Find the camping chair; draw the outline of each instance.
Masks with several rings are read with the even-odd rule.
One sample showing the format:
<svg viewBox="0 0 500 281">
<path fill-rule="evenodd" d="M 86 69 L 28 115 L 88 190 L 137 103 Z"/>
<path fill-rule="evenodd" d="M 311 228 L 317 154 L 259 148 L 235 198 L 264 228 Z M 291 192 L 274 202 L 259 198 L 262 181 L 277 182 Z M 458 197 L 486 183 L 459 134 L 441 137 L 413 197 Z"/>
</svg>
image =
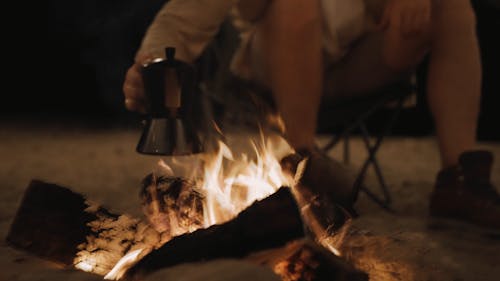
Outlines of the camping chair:
<svg viewBox="0 0 500 281">
<path fill-rule="evenodd" d="M 368 155 L 359 169 L 356 178 L 353 189 L 356 194 L 363 192 L 371 199 L 383 208 L 392 212 L 390 206 L 392 199 L 382 172 L 382 168 L 377 160 L 376 155 L 385 137 L 389 135 L 404 105 L 404 101 L 415 91 L 415 84 L 409 81 L 400 81 L 377 90 L 372 93 L 358 97 L 330 102 L 327 101 L 322 103 L 318 118 L 318 133 L 323 134 L 330 135 L 330 140 L 321 148 L 324 152 L 328 152 L 343 140 L 343 162 L 348 165 L 350 161 L 350 156 L 349 139 L 352 134 L 356 133 L 360 135 L 367 151 Z M 385 121 L 382 129 L 378 131 L 373 141 L 366 122 L 377 113 L 389 108 L 389 117 Z M 365 186 L 364 182 L 369 166 L 373 167 L 382 196 L 378 195 L 373 191 Z"/>
</svg>

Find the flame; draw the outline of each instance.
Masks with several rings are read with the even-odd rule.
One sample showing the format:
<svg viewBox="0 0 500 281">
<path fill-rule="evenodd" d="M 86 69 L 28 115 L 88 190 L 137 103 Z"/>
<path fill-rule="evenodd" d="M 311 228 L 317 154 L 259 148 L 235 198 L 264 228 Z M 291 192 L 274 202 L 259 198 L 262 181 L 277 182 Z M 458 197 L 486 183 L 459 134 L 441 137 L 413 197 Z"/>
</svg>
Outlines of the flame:
<svg viewBox="0 0 500 281">
<path fill-rule="evenodd" d="M 277 154 L 280 146 L 286 146 L 286 142 L 280 138 L 266 138 L 263 135 L 257 140 L 246 138 L 251 151 L 237 154 L 233 153 L 226 144 L 220 141 L 218 154 L 206 163 L 204 169 L 204 176 L 202 182 L 202 189 L 205 193 L 206 198 L 204 202 L 204 219 L 205 227 L 227 221 L 233 218 L 239 213 L 255 201 L 266 197 L 278 190 L 281 186 L 288 185 L 290 179 L 283 173 L 278 159 L 282 159 Z"/>
<path fill-rule="evenodd" d="M 92 270 L 96 267 L 97 263 L 96 259 L 88 258 L 82 261 L 81 261 L 75 265 L 75 268 L 79 269 L 86 272 L 92 272 Z"/>
<path fill-rule="evenodd" d="M 241 134 L 227 139 L 228 144 L 219 140 L 217 152 L 194 157 L 184 158 L 180 157 L 169 159 L 167 163 L 161 159 L 158 167 L 165 170 L 161 173 L 166 175 L 173 174 L 194 180 L 201 189 L 205 198 L 203 208 L 204 227 L 225 222 L 231 219 L 255 201 L 265 198 L 283 186 L 289 185 L 292 179 L 282 171 L 279 159 L 294 151 L 281 136 L 269 134 L 265 135 L 261 133 L 259 136 Z M 199 166 L 200 170 L 192 169 Z"/>
<path fill-rule="evenodd" d="M 178 176 L 195 181 L 203 193 L 204 198 L 203 205 L 203 227 L 207 228 L 212 225 L 223 223 L 233 218 L 255 201 L 262 199 L 274 193 L 282 186 L 293 186 L 297 180 L 284 173 L 280 164 L 280 159 L 294 151 L 280 135 L 265 135 L 261 133 L 258 137 L 241 134 L 234 138 L 228 138 L 229 144 L 219 141 L 217 152 L 200 155 L 185 157 L 174 157 L 159 161 L 154 173 L 166 176 Z M 148 253 L 152 249 L 138 249 L 128 253 L 117 262 L 112 270 L 108 272 L 104 278 L 119 280 L 134 263 Z M 84 259 L 74 266 L 85 271 L 94 271 L 99 264 L 96 260 Z M 196 230 L 191 228 L 187 229 L 171 229 L 171 234 L 178 235 Z M 328 242 L 324 246 L 340 257 L 340 252 Z"/>
<path fill-rule="evenodd" d="M 143 250 L 144 249 L 138 249 L 128 253 L 122 258 L 120 259 L 110 272 L 107 273 L 104 277 L 104 279 L 109 280 L 117 280 L 121 279 L 126 272 L 126 270 L 132 266 L 138 259 L 139 256 Z"/>
<path fill-rule="evenodd" d="M 203 225 L 197 227 L 206 227 L 228 221 L 255 201 L 262 199 L 277 191 L 280 187 L 289 185 L 293 179 L 283 173 L 279 160 L 293 151 L 284 139 L 277 135 L 258 136 L 240 134 L 235 138 L 228 139 L 229 144 L 220 141 L 216 152 L 185 157 L 176 157 L 160 160 L 154 170 L 153 174 L 170 177 L 179 176 L 194 181 L 203 194 Z M 84 271 L 105 275 L 104 279 L 120 280 L 129 267 L 153 249 L 135 247 L 137 250 L 131 250 L 115 263 L 110 259 L 96 253 L 79 252 L 79 257 L 75 259 L 75 267 Z M 170 235 L 174 236 L 194 231 L 196 227 L 183 228 L 172 218 Z"/>
</svg>

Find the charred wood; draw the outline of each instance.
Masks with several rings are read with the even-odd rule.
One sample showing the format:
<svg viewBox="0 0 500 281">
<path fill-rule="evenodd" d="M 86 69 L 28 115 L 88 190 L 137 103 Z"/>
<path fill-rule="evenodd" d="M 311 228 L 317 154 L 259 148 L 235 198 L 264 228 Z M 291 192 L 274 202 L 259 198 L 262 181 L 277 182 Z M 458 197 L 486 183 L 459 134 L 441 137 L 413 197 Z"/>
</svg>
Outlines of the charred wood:
<svg viewBox="0 0 500 281">
<path fill-rule="evenodd" d="M 98 219 L 96 215 L 85 211 L 88 206 L 85 199 L 82 195 L 77 194 L 66 188 L 53 184 L 46 183 L 36 180 L 32 180 L 24 194 L 23 198 L 12 223 L 6 239 L 9 244 L 14 247 L 31 253 L 44 258 L 66 265 L 71 265 L 78 251 L 78 245 L 86 241 L 86 236 L 90 234 L 91 228 L 87 224 L 92 221 Z"/>
<path fill-rule="evenodd" d="M 304 227 L 296 201 L 289 188 L 282 188 L 274 194 L 262 200 L 255 202 L 231 221 L 205 229 L 201 229 L 194 232 L 175 237 L 160 248 L 149 253 L 126 273 L 131 280 L 163 268 L 187 262 L 196 262 L 221 258 L 244 258 L 270 268 L 285 281 L 321 281 L 325 280 L 348 281 L 368 280 L 367 275 L 359 271 L 343 260 L 311 240 L 304 238 Z"/>
<path fill-rule="evenodd" d="M 175 177 L 158 176 L 150 174 L 143 179 L 140 196 L 143 213 L 151 225 L 159 232 L 172 237 L 185 233 L 190 232 L 203 227 L 203 198 L 202 194 L 198 189 L 195 182 L 183 178 Z"/>
<path fill-rule="evenodd" d="M 220 225 L 215 225 L 205 229 L 200 229 L 194 232 L 175 237 L 163 246 L 147 255 L 128 271 L 127 275 L 144 274 L 166 267 L 186 262 L 192 262 L 227 257 L 243 257 L 254 251 L 283 246 L 289 241 L 299 238 L 304 235 L 301 217 L 294 199 L 288 188 L 281 188 L 277 192 L 266 198 L 251 205 L 232 220 Z"/>
<path fill-rule="evenodd" d="M 8 244 L 15 248 L 68 267 L 76 267 L 80 269 L 102 275 L 110 271 L 117 262 L 129 251 L 138 248 L 151 250 L 150 249 L 161 246 L 162 236 L 146 223 L 126 215 L 113 214 L 106 209 L 88 201 L 81 195 L 59 185 L 32 180 L 25 192 L 6 239 Z"/>
<path fill-rule="evenodd" d="M 368 280 L 367 274 L 354 268 L 353 266 L 341 258 L 333 254 L 310 239 L 301 239 L 290 242 L 284 247 L 251 254 L 247 259 L 253 262 L 269 267 L 284 281 L 358 281 L 363 281 Z"/>
<path fill-rule="evenodd" d="M 338 280 L 366 280 L 364 273 L 358 271 L 338 257 L 316 243 L 304 238 L 306 228 L 303 223 L 304 214 L 300 213 L 296 198 L 287 187 L 282 188 L 270 196 L 254 203 L 233 219 L 225 223 L 178 236 L 165 243 L 170 237 L 165 239 L 147 223 L 127 216 L 114 214 L 103 208 L 88 201 L 82 196 L 64 187 L 35 180 L 28 186 L 7 237 L 8 243 L 13 247 L 62 264 L 75 267 L 103 275 L 109 272 L 121 257 L 135 249 L 141 249 L 142 253 L 139 260 L 127 273 L 128 277 L 140 276 L 167 267 L 182 263 L 209 260 L 220 258 L 243 258 L 270 267 L 285 281 L 303 280 L 307 281 Z M 168 198 L 182 199 L 181 192 L 165 193 Z M 182 180 L 178 182 L 170 182 L 186 188 L 191 186 Z M 262 257 L 256 260 L 254 255 L 265 252 L 274 254 Z M 189 198 L 200 199 L 193 192 L 187 192 Z M 169 191 L 179 191 L 178 187 Z"/>
</svg>

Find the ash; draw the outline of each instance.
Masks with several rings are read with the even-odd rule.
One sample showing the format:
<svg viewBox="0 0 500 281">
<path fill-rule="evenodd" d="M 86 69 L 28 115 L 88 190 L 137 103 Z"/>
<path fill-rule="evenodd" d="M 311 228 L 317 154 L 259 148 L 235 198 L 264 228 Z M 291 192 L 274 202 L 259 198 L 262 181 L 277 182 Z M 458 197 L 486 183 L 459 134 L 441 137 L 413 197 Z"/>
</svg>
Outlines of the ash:
<svg viewBox="0 0 500 281">
<path fill-rule="evenodd" d="M 107 274 L 124 255 L 131 251 L 142 249 L 142 256 L 159 247 L 168 240 L 164 237 L 148 224 L 139 220 L 126 215 L 119 216 L 111 214 L 93 203 L 85 210 L 97 215 L 97 219 L 88 224 L 91 228 L 94 235 L 87 236 L 87 241 L 78 246 L 79 251 L 74 261 L 75 267 L 90 272 L 101 275 Z"/>
</svg>

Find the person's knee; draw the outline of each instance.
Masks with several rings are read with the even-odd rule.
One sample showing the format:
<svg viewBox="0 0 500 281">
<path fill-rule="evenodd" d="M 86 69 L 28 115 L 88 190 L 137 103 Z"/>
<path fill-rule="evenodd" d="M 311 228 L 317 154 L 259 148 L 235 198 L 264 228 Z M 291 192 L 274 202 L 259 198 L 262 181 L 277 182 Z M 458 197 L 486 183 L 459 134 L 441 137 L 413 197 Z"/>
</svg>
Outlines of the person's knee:
<svg viewBox="0 0 500 281">
<path fill-rule="evenodd" d="M 436 37 L 450 35 L 448 34 L 456 35 L 465 33 L 469 31 L 475 32 L 476 26 L 476 15 L 470 0 L 438 0 L 434 6 L 433 18 L 433 29 L 436 34 Z"/>
<path fill-rule="evenodd" d="M 386 34 L 383 50 L 383 62 L 392 70 L 398 72 L 404 72 L 417 66 L 429 51 L 431 44 L 431 30 L 426 31 L 418 34 L 404 36 L 400 34 Z"/>
<path fill-rule="evenodd" d="M 250 22 L 254 22 L 258 20 L 264 16 L 267 8 L 271 0 L 242 0 L 238 2 L 237 6 L 239 14 L 242 18 L 243 19 Z"/>
<path fill-rule="evenodd" d="M 311 26 L 311 23 L 317 24 L 320 20 L 320 12 L 319 1 L 303 0 L 270 0 L 265 15 L 267 23 L 272 23 L 275 27 L 286 26 L 287 32 L 291 33 L 300 31 Z"/>
<path fill-rule="evenodd" d="M 431 20 L 428 26 L 422 31 L 418 33 L 403 35 L 396 30 L 386 30 L 383 54 L 384 62 L 392 69 L 396 71 L 404 71 L 416 66 L 422 61 L 426 54 L 433 51 L 433 46 L 436 46 L 436 41 L 453 41 L 454 37 L 465 37 L 475 36 L 476 28 L 476 14 L 471 4 L 470 0 L 434 0 Z"/>
</svg>

